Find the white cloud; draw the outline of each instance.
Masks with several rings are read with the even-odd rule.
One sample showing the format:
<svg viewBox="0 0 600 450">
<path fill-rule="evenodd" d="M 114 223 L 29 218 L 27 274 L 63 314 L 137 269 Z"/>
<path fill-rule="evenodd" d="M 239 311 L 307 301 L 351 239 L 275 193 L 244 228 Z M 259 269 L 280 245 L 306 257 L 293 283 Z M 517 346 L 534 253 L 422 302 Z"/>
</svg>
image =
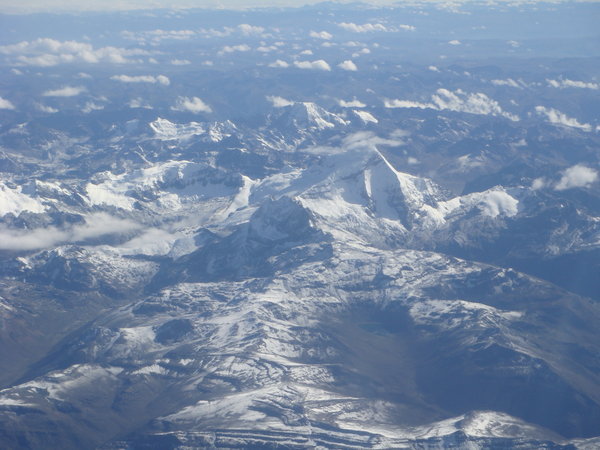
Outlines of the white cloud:
<svg viewBox="0 0 600 450">
<path fill-rule="evenodd" d="M 542 177 L 541 177 L 533 180 L 531 187 L 532 190 L 538 190 L 543 188 L 547 185 L 546 180 Z"/>
<path fill-rule="evenodd" d="M 350 60 L 346 60 L 341 63 L 337 66 L 344 70 L 349 71 L 357 71 L 358 69 L 354 62 Z"/>
<path fill-rule="evenodd" d="M 551 79 L 546 79 L 548 85 L 555 88 L 577 88 L 597 90 L 600 89 L 599 83 L 578 81 L 567 79 L 555 80 Z"/>
<path fill-rule="evenodd" d="M 277 68 L 285 68 L 289 67 L 289 63 L 279 59 L 274 62 L 269 64 L 268 67 Z"/>
<path fill-rule="evenodd" d="M 559 191 L 574 188 L 587 187 L 598 180 L 598 172 L 591 168 L 579 164 L 569 168 L 564 171 L 560 181 L 556 184 L 555 189 Z"/>
<path fill-rule="evenodd" d="M 53 114 L 51 113 L 57 113 L 59 110 L 55 108 L 41 104 L 38 103 L 35 105 L 37 110 L 41 111 L 41 112 Z"/>
<path fill-rule="evenodd" d="M 258 52 L 267 53 L 278 50 L 278 47 L 272 45 L 270 46 L 262 46 L 262 45 L 256 48 L 256 49 Z"/>
<path fill-rule="evenodd" d="M 435 72 L 440 72 L 439 68 L 433 65 L 430 65 L 428 68 L 428 70 Z"/>
<path fill-rule="evenodd" d="M 86 102 L 86 103 L 82 109 L 82 112 L 87 114 L 93 111 L 101 110 L 104 109 L 104 105 L 98 104 L 92 101 L 91 101 Z"/>
<path fill-rule="evenodd" d="M 300 52 L 300 55 L 309 56 L 313 55 L 313 51 L 309 49 L 307 49 Z"/>
<path fill-rule="evenodd" d="M 486 115 L 501 116 L 514 121 L 520 120 L 516 115 L 503 111 L 498 102 L 488 97 L 482 93 L 466 93 L 459 89 L 453 92 L 442 88 L 437 90 L 435 94 L 431 96 L 431 100 L 427 103 L 396 99 L 392 100 L 384 99 L 384 106 L 387 108 L 412 108 L 442 110 L 447 110 L 480 115 Z"/>
<path fill-rule="evenodd" d="M 332 39 L 333 35 L 326 31 L 317 32 L 315 31 L 311 31 L 309 35 L 310 37 L 319 39 L 328 40 Z"/>
<path fill-rule="evenodd" d="M 65 86 L 65 87 L 58 89 L 45 91 L 42 95 L 48 97 L 70 97 L 79 95 L 87 90 L 83 87 L 79 87 Z"/>
<path fill-rule="evenodd" d="M 15 107 L 12 102 L 11 102 L 8 100 L 1 97 L 0 98 L 0 109 L 9 109 L 14 110 L 15 108 Z"/>
<path fill-rule="evenodd" d="M 488 97 L 482 93 L 475 93 L 467 94 L 460 90 L 454 92 L 444 89 L 438 89 L 436 95 L 432 95 L 432 100 L 438 109 L 442 110 L 446 109 L 450 110 L 482 115 L 495 115 L 502 116 L 511 120 L 516 121 L 520 120 L 517 116 L 503 111 L 498 102 Z"/>
<path fill-rule="evenodd" d="M 504 191 L 493 191 L 486 194 L 481 198 L 481 204 L 479 205 L 484 215 L 494 218 L 501 214 L 511 217 L 515 216 L 518 212 L 518 200 L 514 198 Z"/>
<path fill-rule="evenodd" d="M 339 100 L 338 103 L 341 107 L 348 108 L 361 108 L 366 107 L 366 105 L 355 98 L 351 101 Z"/>
<path fill-rule="evenodd" d="M 14 58 L 13 64 L 47 67 L 54 66 L 63 63 L 110 63 L 119 64 L 135 62 L 128 57 L 138 55 L 148 55 L 147 51 L 139 49 L 129 49 L 110 47 L 94 48 L 91 44 L 74 41 L 60 41 L 48 38 L 40 38 L 33 41 L 23 41 L 16 44 L 0 46 L 0 53 Z"/>
<path fill-rule="evenodd" d="M 95 213 L 85 217 L 85 224 L 74 225 L 62 228 L 52 226 L 27 230 L 20 230 L 10 229 L 1 224 L 0 229 L 0 249 L 7 250 L 33 250 L 47 248 L 66 243 L 78 242 L 107 235 L 127 233 L 139 230 L 141 226 L 133 221 L 114 217 L 104 213 Z"/>
<path fill-rule="evenodd" d="M 394 99 L 392 100 L 384 99 L 384 106 L 387 108 L 408 108 L 431 109 L 436 109 L 435 105 L 431 103 L 424 103 L 405 100 Z"/>
<path fill-rule="evenodd" d="M 246 44 L 239 44 L 241 45 L 229 46 L 225 46 L 221 49 L 220 53 L 246 52 L 251 50 L 251 48 Z"/>
<path fill-rule="evenodd" d="M 327 62 L 321 59 L 322 60 L 311 61 L 313 62 L 307 61 L 295 61 L 294 66 L 301 69 L 316 70 L 330 71 L 332 69 Z"/>
<path fill-rule="evenodd" d="M 509 78 L 505 80 L 503 79 L 495 79 L 491 80 L 491 83 L 496 86 L 505 86 L 517 88 L 522 88 L 522 85 L 518 82 L 511 78 Z"/>
<path fill-rule="evenodd" d="M 133 99 L 128 102 L 128 106 L 131 108 L 138 108 L 153 109 L 151 105 L 150 105 L 143 99 L 139 97 Z"/>
<path fill-rule="evenodd" d="M 241 24 L 236 28 L 245 35 L 259 35 L 263 33 L 264 33 L 265 29 L 262 27 L 258 26 L 254 26 L 247 24 Z"/>
<path fill-rule="evenodd" d="M 176 105 L 171 108 L 172 110 L 196 113 L 200 113 L 202 112 L 207 113 L 211 113 L 212 109 L 198 97 L 194 97 L 190 98 L 186 97 L 179 97 L 176 102 Z"/>
<path fill-rule="evenodd" d="M 409 31 L 415 31 L 416 29 L 416 27 L 411 25 L 401 24 L 398 27 L 401 29 Z"/>
<path fill-rule="evenodd" d="M 125 83 L 151 83 L 153 84 L 158 83 L 166 86 L 170 84 L 169 78 L 163 75 L 154 76 L 150 75 L 128 76 L 130 75 L 115 75 L 111 77 L 112 80 L 119 81 Z"/>
<path fill-rule="evenodd" d="M 279 108 L 291 105 L 295 104 L 294 103 L 294 102 L 279 96 L 267 96 L 266 99 L 272 103 L 274 107 Z"/>
<path fill-rule="evenodd" d="M 366 48 L 364 48 L 359 51 L 352 54 L 352 57 L 356 57 L 355 58 L 365 54 L 369 54 L 371 53 L 370 49 Z"/>
<path fill-rule="evenodd" d="M 171 64 L 177 66 L 190 65 L 191 63 L 192 62 L 186 59 L 174 59 L 170 61 Z"/>
<path fill-rule="evenodd" d="M 455 45 L 453 46 L 461 45 L 461 41 L 457 40 L 452 40 L 447 43 L 450 45 Z"/>
<path fill-rule="evenodd" d="M 388 28 L 382 24 L 378 23 L 372 24 L 374 23 L 368 23 L 360 25 L 354 23 L 350 23 L 342 22 L 337 25 L 347 31 L 359 33 L 372 32 L 376 31 L 387 32 Z"/>
<path fill-rule="evenodd" d="M 592 128 L 590 124 L 580 123 L 577 119 L 568 117 L 567 115 L 553 108 L 547 108 L 543 106 L 536 106 L 535 109 L 536 112 L 541 115 L 545 115 L 550 123 L 575 128 L 581 129 L 584 131 L 591 131 Z"/>
</svg>

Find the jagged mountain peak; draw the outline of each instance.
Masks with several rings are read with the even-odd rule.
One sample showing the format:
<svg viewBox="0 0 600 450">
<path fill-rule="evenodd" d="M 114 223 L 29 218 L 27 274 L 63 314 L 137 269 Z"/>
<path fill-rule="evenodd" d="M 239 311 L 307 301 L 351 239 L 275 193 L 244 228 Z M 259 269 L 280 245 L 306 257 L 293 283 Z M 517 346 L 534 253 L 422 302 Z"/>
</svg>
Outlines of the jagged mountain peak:
<svg viewBox="0 0 600 450">
<path fill-rule="evenodd" d="M 271 116 L 270 120 L 271 124 L 276 125 L 278 128 L 286 130 L 304 130 L 309 129 L 321 131 L 347 125 L 349 123 L 340 116 L 326 110 L 317 104 L 312 102 L 294 102 L 292 104 L 282 107 L 278 113 Z"/>
</svg>

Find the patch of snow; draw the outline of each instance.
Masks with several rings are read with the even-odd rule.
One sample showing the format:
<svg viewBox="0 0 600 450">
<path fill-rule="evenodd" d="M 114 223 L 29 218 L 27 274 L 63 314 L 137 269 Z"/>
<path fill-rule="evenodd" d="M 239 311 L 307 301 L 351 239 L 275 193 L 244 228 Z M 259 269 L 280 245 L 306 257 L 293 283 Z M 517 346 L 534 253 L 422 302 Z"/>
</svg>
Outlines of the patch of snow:
<svg viewBox="0 0 600 450">
<path fill-rule="evenodd" d="M 370 113 L 366 111 L 354 110 L 353 109 L 353 113 L 357 115 L 364 123 L 378 123 L 378 120 Z"/>
<path fill-rule="evenodd" d="M 35 213 L 41 213 L 45 211 L 46 207 L 40 201 L 29 196 L 23 193 L 21 185 L 14 188 L 10 188 L 5 183 L 0 182 L 0 217 L 10 213 L 17 215 L 24 211 L 27 211 Z"/>
</svg>

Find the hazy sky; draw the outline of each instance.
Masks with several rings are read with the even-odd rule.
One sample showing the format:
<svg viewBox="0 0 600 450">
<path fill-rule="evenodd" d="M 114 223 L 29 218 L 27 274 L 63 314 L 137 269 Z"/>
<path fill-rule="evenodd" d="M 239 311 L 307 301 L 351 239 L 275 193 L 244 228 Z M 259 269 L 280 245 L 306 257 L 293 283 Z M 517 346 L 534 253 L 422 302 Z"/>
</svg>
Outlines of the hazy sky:
<svg viewBox="0 0 600 450">
<path fill-rule="evenodd" d="M 0 0 L 0 12 L 14 12 L 61 11 L 105 10 L 110 9 L 118 10 L 164 8 L 182 8 L 199 7 L 222 8 L 234 8 L 264 6 L 300 6 L 304 4 L 311 4 L 318 3 L 324 0 L 176 0 L 172 1 L 158 0 L 35 0 Z M 395 0 L 365 0 L 369 3 L 382 4 L 394 4 Z M 336 0 L 342 4 L 351 0 Z"/>
</svg>

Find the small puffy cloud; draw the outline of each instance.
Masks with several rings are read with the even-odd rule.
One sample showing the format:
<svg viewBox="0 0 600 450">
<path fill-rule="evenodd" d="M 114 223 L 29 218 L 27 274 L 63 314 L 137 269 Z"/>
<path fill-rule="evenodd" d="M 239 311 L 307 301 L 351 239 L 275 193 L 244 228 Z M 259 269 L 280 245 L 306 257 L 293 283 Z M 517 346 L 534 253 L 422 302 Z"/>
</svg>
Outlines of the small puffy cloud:
<svg viewBox="0 0 600 450">
<path fill-rule="evenodd" d="M 517 88 L 522 88 L 522 85 L 518 82 L 511 78 L 507 78 L 509 79 L 494 79 L 490 81 L 493 85 L 498 86 L 505 86 Z"/>
<path fill-rule="evenodd" d="M 78 87 L 66 86 L 65 87 L 53 90 L 48 90 L 41 95 L 48 97 L 71 97 L 79 95 L 87 90 L 83 87 Z"/>
<path fill-rule="evenodd" d="M 518 212 L 518 200 L 514 198 L 504 191 L 493 191 L 488 193 L 481 198 L 481 202 L 479 206 L 484 215 L 494 218 L 501 214 L 511 217 L 515 216 Z"/>
<path fill-rule="evenodd" d="M 87 114 L 93 111 L 96 111 L 104 109 L 104 105 L 99 104 L 92 101 L 88 101 L 84 106 L 81 111 L 86 114 Z"/>
<path fill-rule="evenodd" d="M 164 85 L 169 85 L 170 81 L 168 77 L 161 75 L 156 76 L 148 75 L 131 76 L 127 75 L 115 75 L 110 78 L 113 80 L 125 83 L 151 83 L 153 84 L 158 83 Z"/>
<path fill-rule="evenodd" d="M 368 54 L 372 52 L 367 48 L 365 48 L 358 52 L 354 52 L 352 55 L 353 58 L 357 58 L 365 54 Z"/>
<path fill-rule="evenodd" d="M 7 109 L 14 110 L 15 108 L 15 107 L 12 102 L 11 102 L 8 100 L 1 97 L 0 98 L 0 109 Z"/>
<path fill-rule="evenodd" d="M 294 66 L 300 69 L 314 70 L 331 71 L 331 68 L 327 62 L 321 59 L 322 60 L 316 60 L 311 62 L 309 61 L 295 61 Z"/>
<path fill-rule="evenodd" d="M 239 44 L 241 45 L 229 46 L 224 46 L 219 53 L 225 53 L 242 52 L 246 52 L 251 50 L 251 48 L 246 44 Z"/>
<path fill-rule="evenodd" d="M 353 23 L 349 23 L 343 22 L 338 24 L 338 26 L 347 31 L 358 33 L 374 32 L 375 31 L 387 32 L 388 28 L 382 24 L 378 23 L 372 24 L 374 23 L 368 23 L 360 25 Z"/>
<path fill-rule="evenodd" d="M 247 35 L 259 35 L 263 33 L 264 33 L 265 29 L 262 27 L 258 26 L 254 26 L 247 24 L 239 24 L 237 28 L 242 34 Z"/>
<path fill-rule="evenodd" d="M 318 39 L 328 40 L 332 39 L 333 35 L 330 33 L 326 31 L 322 31 L 318 32 L 314 31 L 311 31 L 309 35 L 310 37 Z"/>
<path fill-rule="evenodd" d="M 366 107 L 366 105 L 355 98 L 351 101 L 339 100 L 338 103 L 341 107 L 348 108 L 361 108 Z"/>
<path fill-rule="evenodd" d="M 268 63 L 268 67 L 277 68 L 288 68 L 290 64 L 285 61 L 279 59 L 274 62 L 269 64 Z"/>
<path fill-rule="evenodd" d="M 266 96 L 267 100 L 271 102 L 274 107 L 279 108 L 292 105 L 294 104 L 294 102 L 279 96 Z"/>
<path fill-rule="evenodd" d="M 580 123 L 577 119 L 569 117 L 565 114 L 553 108 L 547 108 L 543 106 L 536 106 L 535 110 L 539 115 L 543 115 L 547 117 L 548 121 L 553 124 L 576 128 L 580 129 L 584 131 L 591 131 L 592 128 L 590 124 Z"/>
<path fill-rule="evenodd" d="M 358 69 L 354 62 L 350 60 L 346 60 L 339 64 L 338 63 L 338 67 L 344 70 L 349 71 L 357 71 Z"/>
<path fill-rule="evenodd" d="M 64 63 L 88 63 L 92 64 L 103 63 L 119 64 L 135 62 L 129 57 L 139 55 L 149 55 L 147 51 L 140 49 L 128 49 L 113 47 L 94 48 L 91 44 L 74 41 L 60 41 L 48 38 L 40 38 L 33 41 L 23 41 L 16 44 L 0 46 L 0 53 L 13 58 L 13 64 L 49 67 Z"/>
<path fill-rule="evenodd" d="M 194 97 L 190 98 L 186 97 L 179 97 L 176 102 L 175 106 L 170 109 L 177 111 L 197 113 L 211 113 L 212 109 L 198 97 Z"/>
<path fill-rule="evenodd" d="M 411 31 L 415 31 L 416 29 L 416 27 L 411 25 L 403 24 L 401 24 L 397 27 L 403 30 Z"/>
<path fill-rule="evenodd" d="M 532 190 L 539 190 L 543 188 L 547 185 L 546 180 L 542 177 L 541 177 L 533 180 L 531 187 Z"/>
<path fill-rule="evenodd" d="M 435 72 L 440 72 L 439 68 L 433 65 L 429 65 L 431 66 L 428 66 L 428 70 Z"/>
<path fill-rule="evenodd" d="M 550 79 L 546 79 L 548 85 L 555 88 L 577 88 L 597 90 L 600 89 L 600 85 L 598 83 L 590 82 L 586 82 L 567 79 L 556 80 Z"/>
<path fill-rule="evenodd" d="M 136 108 L 153 109 L 151 105 L 150 105 L 143 99 L 139 97 L 131 100 L 128 103 L 129 108 Z"/>
<path fill-rule="evenodd" d="M 35 104 L 37 110 L 44 113 L 48 113 L 50 114 L 57 113 L 59 110 L 55 108 L 45 105 L 37 103 L 36 106 Z"/>
<path fill-rule="evenodd" d="M 563 173 L 562 177 L 556 185 L 554 189 L 560 191 L 574 188 L 583 188 L 589 186 L 598 180 L 598 172 L 591 168 L 579 164 L 566 169 Z"/>
<path fill-rule="evenodd" d="M 263 53 L 267 53 L 278 50 L 278 47 L 274 46 L 266 46 L 262 45 L 258 47 L 255 49 L 259 52 Z"/>
<path fill-rule="evenodd" d="M 451 40 L 447 43 L 450 45 L 457 46 L 457 45 L 461 45 L 461 41 L 457 40 Z"/>
<path fill-rule="evenodd" d="M 158 75 L 157 77 L 156 75 L 156 80 L 159 84 L 166 85 L 164 86 L 170 85 L 170 79 L 166 76 L 162 75 Z"/>
<path fill-rule="evenodd" d="M 507 44 L 514 48 L 516 48 L 520 47 L 521 44 L 517 41 L 513 40 L 509 40 L 508 42 L 507 40 Z"/>
<path fill-rule="evenodd" d="M 192 62 L 186 59 L 174 59 L 170 61 L 171 64 L 177 66 L 190 65 L 191 63 Z"/>
<path fill-rule="evenodd" d="M 312 50 L 308 49 L 301 51 L 300 54 L 300 55 L 309 56 L 313 55 L 313 54 Z"/>
</svg>

